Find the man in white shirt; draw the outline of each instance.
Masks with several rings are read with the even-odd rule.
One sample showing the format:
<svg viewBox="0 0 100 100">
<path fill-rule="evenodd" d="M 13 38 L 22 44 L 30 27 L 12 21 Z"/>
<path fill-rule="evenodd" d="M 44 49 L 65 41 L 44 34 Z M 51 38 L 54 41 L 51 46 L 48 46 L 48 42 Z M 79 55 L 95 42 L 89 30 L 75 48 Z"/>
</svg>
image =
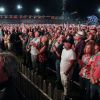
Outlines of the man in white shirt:
<svg viewBox="0 0 100 100">
<path fill-rule="evenodd" d="M 70 39 L 66 40 L 65 40 L 64 44 L 64 48 L 62 52 L 61 58 L 60 69 L 61 80 L 64 90 L 64 95 L 67 96 L 69 95 L 69 88 L 71 76 L 73 71 L 74 65 L 73 65 L 76 59 L 76 55 L 74 51 L 73 52 L 72 47 L 73 41 Z"/>
<path fill-rule="evenodd" d="M 40 42 L 39 32 L 35 32 L 34 35 L 35 33 L 35 38 L 33 38 L 33 39 L 30 43 L 31 49 L 30 54 L 31 52 L 31 56 L 32 66 L 33 70 L 36 71 L 37 64 L 37 60 L 38 50 L 38 46 Z"/>
</svg>

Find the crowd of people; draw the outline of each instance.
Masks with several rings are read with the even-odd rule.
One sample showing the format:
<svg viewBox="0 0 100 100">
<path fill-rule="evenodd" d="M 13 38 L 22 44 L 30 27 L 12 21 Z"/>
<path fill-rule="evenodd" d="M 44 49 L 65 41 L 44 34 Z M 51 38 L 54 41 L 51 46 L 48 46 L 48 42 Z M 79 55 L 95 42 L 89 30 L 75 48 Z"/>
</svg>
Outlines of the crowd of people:
<svg viewBox="0 0 100 100">
<path fill-rule="evenodd" d="M 100 100 L 100 26 L 79 25 L 71 24 L 63 24 L 65 25 L 59 24 L 9 24 L 2 24 L 4 25 L 0 25 L 0 51 L 10 51 L 17 55 L 23 57 L 24 61 L 23 64 L 29 68 L 31 70 L 40 74 L 43 74 L 44 77 L 46 77 L 46 71 L 47 67 L 49 67 L 55 69 L 56 73 L 56 79 L 57 88 L 59 89 L 61 82 L 64 89 L 64 94 L 66 98 L 69 97 L 70 93 L 70 80 L 73 80 L 79 82 L 81 86 L 82 90 L 82 94 L 83 100 Z"/>
</svg>

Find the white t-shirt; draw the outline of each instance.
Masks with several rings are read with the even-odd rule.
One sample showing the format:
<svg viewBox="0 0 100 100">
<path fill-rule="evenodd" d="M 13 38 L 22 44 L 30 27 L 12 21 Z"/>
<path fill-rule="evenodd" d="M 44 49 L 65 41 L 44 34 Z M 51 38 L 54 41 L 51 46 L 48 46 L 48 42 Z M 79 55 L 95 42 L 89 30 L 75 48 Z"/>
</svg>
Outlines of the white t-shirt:
<svg viewBox="0 0 100 100">
<path fill-rule="evenodd" d="M 38 51 L 36 47 L 32 46 L 31 47 L 31 54 L 33 55 L 37 55 L 38 53 Z M 36 43 L 34 44 L 39 44 L 40 42 L 40 38 L 35 38 L 30 42 Z"/>
<path fill-rule="evenodd" d="M 60 73 L 65 73 L 68 69 L 70 66 L 70 60 L 75 60 L 76 59 L 76 55 L 74 51 L 71 49 L 69 50 L 63 49 L 61 57 L 60 69 Z"/>
</svg>

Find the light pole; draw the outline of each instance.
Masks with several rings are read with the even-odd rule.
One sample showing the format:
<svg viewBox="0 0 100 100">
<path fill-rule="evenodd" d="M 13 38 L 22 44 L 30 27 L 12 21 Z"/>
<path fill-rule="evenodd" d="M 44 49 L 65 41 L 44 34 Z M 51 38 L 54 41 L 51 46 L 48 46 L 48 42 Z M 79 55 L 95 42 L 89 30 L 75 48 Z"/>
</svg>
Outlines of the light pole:
<svg viewBox="0 0 100 100">
<path fill-rule="evenodd" d="M 97 11 L 98 11 L 98 15 L 100 15 L 100 6 Z M 100 23 L 100 16 L 97 18 L 99 18 L 98 20 Z"/>
<path fill-rule="evenodd" d="M 17 4 L 16 6 L 17 12 L 18 10 L 18 15 L 21 15 L 21 11 L 23 7 L 22 6 L 21 4 Z M 18 18 L 20 23 L 20 16 Z"/>
<path fill-rule="evenodd" d="M 62 3 L 62 19 L 63 27 L 64 29 L 65 17 L 65 8 L 66 0 L 63 0 Z"/>
<path fill-rule="evenodd" d="M 23 8 L 21 4 L 18 4 L 16 7 L 18 11 L 19 15 L 21 12 L 22 8 Z"/>
</svg>

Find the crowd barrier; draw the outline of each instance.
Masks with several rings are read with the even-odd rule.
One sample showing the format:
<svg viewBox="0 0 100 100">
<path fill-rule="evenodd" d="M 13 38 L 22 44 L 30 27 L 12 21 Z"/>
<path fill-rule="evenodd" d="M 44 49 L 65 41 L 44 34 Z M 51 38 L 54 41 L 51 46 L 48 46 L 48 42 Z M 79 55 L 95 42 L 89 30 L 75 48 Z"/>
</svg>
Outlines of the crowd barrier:
<svg viewBox="0 0 100 100">
<path fill-rule="evenodd" d="M 43 80 L 42 76 L 38 75 L 32 71 L 31 71 L 25 66 L 23 66 L 23 65 L 20 60 L 20 65 L 18 69 L 19 71 L 18 70 L 18 75 L 16 79 L 16 86 L 19 91 L 20 91 L 21 95 L 28 100 L 64 100 L 64 98 L 63 91 L 59 90 L 58 91 L 56 87 L 55 89 L 49 81 L 49 83 L 45 80 Z M 71 97 L 70 100 L 72 99 Z"/>
</svg>

